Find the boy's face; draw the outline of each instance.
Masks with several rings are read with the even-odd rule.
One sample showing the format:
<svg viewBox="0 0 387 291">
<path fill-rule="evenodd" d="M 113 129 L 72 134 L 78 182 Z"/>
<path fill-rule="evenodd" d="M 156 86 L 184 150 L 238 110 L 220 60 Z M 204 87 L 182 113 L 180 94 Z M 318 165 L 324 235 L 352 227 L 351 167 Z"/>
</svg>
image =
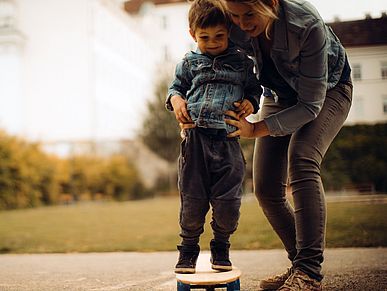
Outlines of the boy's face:
<svg viewBox="0 0 387 291">
<path fill-rule="evenodd" d="M 190 32 L 193 38 L 197 43 L 198 47 L 202 53 L 205 53 L 210 55 L 215 56 L 220 54 L 226 50 L 228 46 L 228 31 L 225 25 L 221 25 L 214 26 L 205 28 L 197 28 L 194 33 L 191 29 Z"/>
</svg>

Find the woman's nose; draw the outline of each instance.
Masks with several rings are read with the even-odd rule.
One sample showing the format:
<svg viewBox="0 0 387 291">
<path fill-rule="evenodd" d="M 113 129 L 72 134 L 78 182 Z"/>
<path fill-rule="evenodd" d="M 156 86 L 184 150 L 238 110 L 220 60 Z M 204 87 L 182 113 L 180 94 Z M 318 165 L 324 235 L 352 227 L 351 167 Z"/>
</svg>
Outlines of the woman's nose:
<svg viewBox="0 0 387 291">
<path fill-rule="evenodd" d="M 239 25 L 242 30 L 248 29 L 249 28 L 249 24 L 248 21 L 244 20 L 245 19 L 240 19 L 239 21 Z"/>
</svg>

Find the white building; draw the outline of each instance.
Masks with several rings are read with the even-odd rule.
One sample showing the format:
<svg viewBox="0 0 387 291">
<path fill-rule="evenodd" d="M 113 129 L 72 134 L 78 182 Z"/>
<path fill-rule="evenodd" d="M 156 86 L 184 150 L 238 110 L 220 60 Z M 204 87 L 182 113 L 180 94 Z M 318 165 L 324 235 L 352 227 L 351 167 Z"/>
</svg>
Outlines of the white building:
<svg viewBox="0 0 387 291">
<path fill-rule="evenodd" d="M 183 58 L 186 53 L 196 47 L 195 43 L 189 33 L 188 18 L 188 12 L 190 5 L 188 1 L 184 0 L 154 0 L 150 1 L 138 0 L 125 1 L 125 10 L 134 18 L 141 28 L 142 33 L 150 45 L 157 55 L 157 59 L 164 65 L 174 64 Z"/>
<path fill-rule="evenodd" d="M 29 139 L 45 141 L 89 139 L 93 140 L 126 138 L 135 136 L 143 115 L 147 98 L 151 95 L 154 64 L 154 55 L 138 32 L 136 25 L 124 10 L 122 1 L 110 0 L 0 0 L 0 127 Z"/>
<path fill-rule="evenodd" d="M 14 134 L 21 133 L 24 127 L 24 117 L 25 115 L 22 95 L 23 55 L 24 46 L 26 41 L 25 37 L 18 28 L 17 17 L 17 11 L 14 3 L 7 1 L 0 1 L 0 127 Z"/>
<path fill-rule="evenodd" d="M 343 44 L 346 48 L 352 69 L 352 77 L 354 86 L 353 97 L 353 104 L 347 120 L 347 124 L 370 123 L 387 122 L 387 17 L 384 12 L 380 18 L 373 19 L 368 16 L 366 19 L 353 21 L 341 22 L 335 22 L 330 24 L 333 29 L 340 39 Z"/>
</svg>

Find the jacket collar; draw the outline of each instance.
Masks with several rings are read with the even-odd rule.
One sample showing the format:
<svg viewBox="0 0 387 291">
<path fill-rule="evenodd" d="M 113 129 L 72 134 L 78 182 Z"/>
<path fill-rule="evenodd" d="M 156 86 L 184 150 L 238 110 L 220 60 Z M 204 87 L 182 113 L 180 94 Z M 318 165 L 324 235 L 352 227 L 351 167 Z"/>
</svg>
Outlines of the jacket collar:
<svg viewBox="0 0 387 291">
<path fill-rule="evenodd" d="M 288 16 L 286 12 L 286 4 L 284 0 L 280 0 L 279 3 L 279 7 L 278 18 L 274 21 L 273 26 L 273 31 L 272 35 L 273 39 L 272 48 L 274 50 L 287 51 L 288 49 L 288 44 L 287 27 L 286 20 Z"/>
</svg>

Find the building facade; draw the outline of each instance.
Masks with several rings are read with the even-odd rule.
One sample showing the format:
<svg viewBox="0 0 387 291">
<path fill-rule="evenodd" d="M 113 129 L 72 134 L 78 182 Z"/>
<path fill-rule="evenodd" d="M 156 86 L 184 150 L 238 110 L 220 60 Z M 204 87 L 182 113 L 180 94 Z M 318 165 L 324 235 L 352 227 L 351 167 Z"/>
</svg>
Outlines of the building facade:
<svg viewBox="0 0 387 291">
<path fill-rule="evenodd" d="M 135 136 L 145 110 L 146 100 L 152 95 L 152 82 L 154 66 L 154 54 L 144 40 L 130 16 L 124 11 L 122 1 L 104 0 L 0 0 L 0 126 L 11 132 L 33 140 L 44 141 L 88 139 L 93 140 L 126 138 Z"/>
<path fill-rule="evenodd" d="M 12 1 L 6 1 L 2 0 L 0 3 L 0 127 L 13 134 L 17 134 L 23 132 L 25 111 L 24 110 L 23 88 L 22 83 L 23 75 L 23 55 L 26 38 L 20 30 L 18 20 L 18 10 L 16 4 Z"/>
<path fill-rule="evenodd" d="M 369 123 L 369 124 L 381 122 L 383 123 L 387 122 L 387 15 L 383 12 L 380 18 L 372 18 L 369 16 L 362 20 L 329 23 L 343 44 L 346 48 L 348 56 L 352 69 L 352 78 L 354 86 L 353 97 L 353 104 L 350 113 L 348 117 L 347 124 Z"/>
</svg>

